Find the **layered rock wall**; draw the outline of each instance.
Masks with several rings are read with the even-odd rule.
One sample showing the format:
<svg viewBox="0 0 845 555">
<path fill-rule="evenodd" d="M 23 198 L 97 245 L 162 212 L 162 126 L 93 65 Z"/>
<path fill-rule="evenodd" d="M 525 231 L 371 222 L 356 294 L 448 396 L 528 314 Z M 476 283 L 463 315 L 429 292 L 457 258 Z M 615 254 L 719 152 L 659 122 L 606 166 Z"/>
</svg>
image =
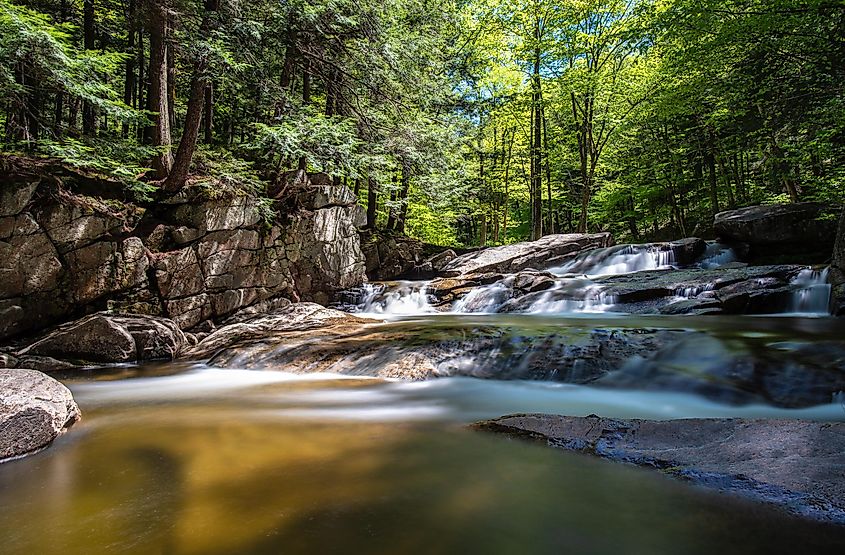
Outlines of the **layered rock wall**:
<svg viewBox="0 0 845 555">
<path fill-rule="evenodd" d="M 171 317 L 182 329 L 189 329 L 207 320 L 224 317 L 242 308 L 277 297 L 325 302 L 334 290 L 359 285 L 364 279 L 364 259 L 356 226 L 361 224 L 362 210 L 348 191 L 320 191 L 306 207 L 299 207 L 280 218 L 253 196 L 226 195 L 211 199 L 206 189 L 188 190 L 165 203 L 155 203 L 146 208 L 113 200 L 73 193 L 58 180 L 35 174 L 5 175 L 0 183 L 0 340 L 27 333 L 76 316 L 103 309 Z M 261 216 L 268 212 L 277 221 L 268 225 Z"/>
</svg>

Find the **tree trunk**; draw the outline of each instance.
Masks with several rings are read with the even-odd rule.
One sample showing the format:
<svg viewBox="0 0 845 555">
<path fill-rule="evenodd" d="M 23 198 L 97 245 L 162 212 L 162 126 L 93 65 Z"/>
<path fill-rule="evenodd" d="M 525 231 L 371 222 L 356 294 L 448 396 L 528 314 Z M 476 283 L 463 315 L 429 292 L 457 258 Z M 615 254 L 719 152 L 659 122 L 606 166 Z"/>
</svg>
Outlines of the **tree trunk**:
<svg viewBox="0 0 845 555">
<path fill-rule="evenodd" d="M 150 41 L 149 74 L 150 84 L 148 96 L 148 106 L 151 112 L 155 113 L 151 134 L 152 145 L 160 150 L 158 154 L 153 161 L 153 166 L 159 179 L 165 179 L 170 172 L 173 162 L 171 151 L 172 136 L 169 121 L 169 115 L 167 81 L 167 50 L 166 33 L 168 16 L 166 8 L 162 0 L 150 0 L 149 27 Z"/>
<path fill-rule="evenodd" d="M 397 198 L 397 186 L 398 177 L 394 172 L 393 180 L 393 184 L 390 195 L 390 204 L 388 214 L 388 218 L 386 226 L 386 230 L 390 231 L 394 229 L 398 216 L 395 205 Z"/>
<path fill-rule="evenodd" d="M 59 89 L 56 93 L 54 108 L 54 126 L 57 134 L 61 134 L 59 129 L 62 123 L 64 108 L 64 99 L 65 95 L 63 90 Z M 67 0 L 61 0 L 58 22 L 63 24 L 67 19 Z"/>
<path fill-rule="evenodd" d="M 377 210 L 378 190 L 376 182 L 373 178 L 368 178 L 367 209 L 367 223 L 366 225 L 367 229 L 375 230 L 377 221 Z"/>
<path fill-rule="evenodd" d="M 509 211 L 509 173 L 511 164 L 513 145 L 515 138 L 516 131 L 513 128 L 510 133 L 510 138 L 508 146 L 505 164 L 504 185 L 504 194 L 502 226 L 501 238 L 503 243 L 507 243 L 507 230 Z"/>
<path fill-rule="evenodd" d="M 705 148 L 705 162 L 708 172 L 708 178 L 710 202 L 711 214 L 713 216 L 720 211 L 718 195 L 718 184 L 715 163 L 715 149 L 712 130 L 708 130 L 707 141 L 707 145 Z"/>
<path fill-rule="evenodd" d="M 402 187 L 400 193 L 399 199 L 402 204 L 401 205 L 398 221 L 396 227 L 396 231 L 404 234 L 408 211 L 408 199 L 410 184 L 410 170 L 407 166 L 403 168 L 402 175 Z"/>
<path fill-rule="evenodd" d="M 544 106 L 541 110 L 543 129 L 543 157 L 545 164 L 545 168 L 547 188 L 547 207 L 548 223 L 547 234 L 555 234 L 553 215 L 551 175 L 549 155 L 548 132 L 548 124 L 547 119 L 545 116 Z"/>
<path fill-rule="evenodd" d="M 185 123 L 178 149 L 169 174 L 162 186 L 163 190 L 172 193 L 179 191 L 186 183 L 198 139 L 204 104 L 205 80 L 198 73 L 192 79 Z"/>
<path fill-rule="evenodd" d="M 167 47 L 166 51 L 167 81 L 167 101 L 169 125 L 172 134 L 177 129 L 176 112 L 176 69 L 174 55 L 174 50 L 171 39 L 173 24 L 173 19 L 169 17 L 167 27 Z"/>
<path fill-rule="evenodd" d="M 94 0 L 84 0 L 83 7 L 83 41 L 85 50 L 94 50 L 94 19 L 95 15 L 94 8 Z M 88 101 L 84 101 L 83 106 L 83 134 L 86 136 L 94 136 L 96 129 L 96 120 L 93 106 Z"/>
<path fill-rule="evenodd" d="M 135 68 L 136 58 L 131 54 L 135 49 L 136 11 L 136 4 L 135 0 L 129 0 L 129 4 L 127 22 L 128 39 L 127 50 L 130 54 L 126 60 L 124 90 L 124 103 L 128 106 L 132 106 L 136 86 L 135 79 Z M 124 123 L 122 127 L 122 136 L 127 139 L 129 132 L 129 123 Z"/>
<path fill-rule="evenodd" d="M 163 189 L 170 193 L 178 191 L 185 185 L 196 148 L 205 102 L 205 93 L 208 82 L 208 78 L 206 74 L 207 60 L 201 57 L 195 63 L 191 84 L 185 124 L 171 172 L 163 184 Z M 211 16 L 218 8 L 218 0 L 205 0 L 205 12 L 201 26 L 201 31 L 207 35 L 211 30 L 212 21 Z"/>
<path fill-rule="evenodd" d="M 302 99 L 303 105 L 306 106 L 311 102 L 311 86 L 310 63 L 307 59 L 303 65 Z M 306 171 L 307 165 L 307 157 L 301 156 L 298 162 L 298 167 L 300 171 Z"/>
<path fill-rule="evenodd" d="M 143 25 L 141 21 L 139 21 L 137 37 L 138 42 L 137 47 L 137 59 L 138 75 L 135 102 L 135 108 L 140 109 L 146 106 L 145 92 L 148 86 L 145 74 L 145 55 Z M 142 126 L 139 126 L 137 130 L 138 139 L 146 144 L 152 133 Z"/>
<path fill-rule="evenodd" d="M 204 142 L 209 145 L 213 139 L 213 85 L 209 83 L 205 86 L 204 97 Z"/>
<path fill-rule="evenodd" d="M 531 162 L 530 170 L 531 206 L 531 222 L 532 226 L 531 239 L 536 240 L 543 236 L 542 207 L 541 145 L 542 131 L 541 98 L 541 79 L 540 74 L 541 52 L 539 47 L 540 31 L 540 21 L 538 16 L 535 20 L 535 39 L 539 45 L 535 48 L 532 81 L 532 121 L 531 130 L 532 134 L 530 154 Z"/>
</svg>

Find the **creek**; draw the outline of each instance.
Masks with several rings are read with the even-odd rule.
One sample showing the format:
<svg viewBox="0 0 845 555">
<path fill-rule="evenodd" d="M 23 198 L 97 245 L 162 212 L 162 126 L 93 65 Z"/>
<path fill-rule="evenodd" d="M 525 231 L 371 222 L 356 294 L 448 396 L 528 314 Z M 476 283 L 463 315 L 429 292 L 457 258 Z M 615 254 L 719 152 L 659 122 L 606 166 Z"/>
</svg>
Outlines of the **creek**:
<svg viewBox="0 0 845 555">
<path fill-rule="evenodd" d="M 595 251 L 551 271 L 557 281 L 552 289 L 575 299 L 542 294 L 521 313 L 500 311 L 509 298 L 507 282 L 483 285 L 446 307 L 436 307 L 424 281 L 371 285 L 358 292 L 357 303 L 348 309 L 386 319 L 351 333 L 296 342 L 264 341 L 258 350 L 241 345 L 208 361 L 111 366 L 61 375 L 85 414 L 82 422 L 40 454 L 4 464 L 0 472 L 0 529 L 5 553 L 316 553 L 335 552 L 400 553 L 764 553 L 820 551 L 845 542 L 845 529 L 791 517 L 776 508 L 692 487 L 646 470 L 467 430 L 466 423 L 519 411 L 655 419 L 702 417 L 797 418 L 825 421 L 845 421 L 841 366 L 845 356 L 845 322 L 826 315 L 825 272 L 808 268 L 792 278 L 788 306 L 768 316 L 631 314 L 620 311 L 597 277 L 647 271 L 674 271 L 671 256 L 658 248 L 625 246 Z M 378 377 L 380 368 L 419 351 L 427 353 L 435 379 L 411 381 Z M 711 246 L 693 270 L 707 272 L 735 262 L 735 255 L 723 246 Z M 674 293 L 681 300 L 710 293 L 706 286 L 694 285 Z M 316 373 L 293 368 L 309 357 L 320 358 Z"/>
</svg>

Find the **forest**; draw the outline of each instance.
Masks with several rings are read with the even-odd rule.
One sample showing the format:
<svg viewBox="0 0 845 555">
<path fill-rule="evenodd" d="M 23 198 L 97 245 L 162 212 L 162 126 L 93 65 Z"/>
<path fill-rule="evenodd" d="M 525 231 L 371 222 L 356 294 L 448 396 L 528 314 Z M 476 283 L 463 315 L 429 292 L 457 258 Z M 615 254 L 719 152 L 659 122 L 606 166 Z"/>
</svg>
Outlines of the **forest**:
<svg viewBox="0 0 845 555">
<path fill-rule="evenodd" d="M 254 193 L 269 200 L 281 198 L 303 172 L 322 172 L 353 189 L 367 209 L 367 227 L 449 246 L 502 245 L 555 233 L 610 231 L 621 240 L 638 241 L 707 234 L 715 212 L 753 204 L 812 201 L 837 204 L 845 198 L 845 5 L 833 0 L 253 0 L 0 0 L 0 119 L 3 153 L 50 157 L 118 179 L 138 200 L 150 202 L 176 193 L 188 183 Z"/>
</svg>

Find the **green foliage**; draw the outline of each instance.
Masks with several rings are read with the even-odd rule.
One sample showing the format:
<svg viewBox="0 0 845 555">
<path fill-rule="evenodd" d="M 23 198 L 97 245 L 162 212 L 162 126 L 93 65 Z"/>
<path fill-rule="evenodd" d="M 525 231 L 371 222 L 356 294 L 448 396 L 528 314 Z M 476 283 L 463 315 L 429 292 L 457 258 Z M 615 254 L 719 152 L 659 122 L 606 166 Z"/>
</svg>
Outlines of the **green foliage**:
<svg viewBox="0 0 845 555">
<path fill-rule="evenodd" d="M 834 204 L 845 198 L 845 12 L 839 4 L 825 0 L 319 0 L 221 2 L 213 13 L 200 0 L 179 0 L 170 16 L 169 84 L 174 114 L 149 113 L 150 22 L 145 10 L 131 10 L 127 0 L 94 3 L 93 48 L 86 50 L 81 2 L 0 1 L 0 123 L 4 133 L 0 150 L 29 152 L 117 178 L 139 198 L 151 198 L 158 183 L 146 169 L 157 155 L 178 150 L 176 144 L 153 148 L 149 124 L 166 116 L 175 144 L 184 134 L 193 82 L 207 83 L 208 108 L 189 182 L 209 194 L 263 194 L 281 176 L 301 166 L 358 184 L 362 204 L 373 192 L 378 226 L 404 218 L 404 231 L 429 242 L 460 245 L 506 243 L 530 237 L 532 210 L 541 199 L 544 232 L 609 229 L 621 240 L 706 233 L 715 211 L 755 203 L 815 200 Z M 88 107 L 95 113 L 96 129 L 84 130 L 82 114 Z M 533 127 L 538 113 L 541 124 L 539 145 Z M 530 184 L 539 172 L 540 192 Z"/>
</svg>

